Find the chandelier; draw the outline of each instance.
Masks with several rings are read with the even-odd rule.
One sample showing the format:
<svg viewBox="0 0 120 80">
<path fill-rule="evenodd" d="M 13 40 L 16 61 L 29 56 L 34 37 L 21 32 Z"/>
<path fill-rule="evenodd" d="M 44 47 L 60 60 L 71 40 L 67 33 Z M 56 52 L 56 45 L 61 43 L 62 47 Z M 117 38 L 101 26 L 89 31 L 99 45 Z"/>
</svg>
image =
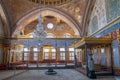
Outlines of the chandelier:
<svg viewBox="0 0 120 80">
<path fill-rule="evenodd" d="M 46 38 L 47 34 L 47 31 L 46 33 L 45 29 L 42 24 L 42 19 L 41 14 L 38 19 L 38 23 L 36 27 L 36 28 L 33 33 L 33 37 L 36 41 L 36 39 L 39 40 L 44 40 Z"/>
</svg>

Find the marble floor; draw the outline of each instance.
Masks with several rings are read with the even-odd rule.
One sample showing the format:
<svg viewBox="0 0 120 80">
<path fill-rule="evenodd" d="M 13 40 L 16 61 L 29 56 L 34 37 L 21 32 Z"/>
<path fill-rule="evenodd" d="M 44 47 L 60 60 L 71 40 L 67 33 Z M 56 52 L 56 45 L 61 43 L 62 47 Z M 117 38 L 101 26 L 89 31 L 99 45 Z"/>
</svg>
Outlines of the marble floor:
<svg viewBox="0 0 120 80">
<path fill-rule="evenodd" d="M 0 70 L 0 80 L 1 80 L 14 76 L 24 73 L 26 70 L 15 70 L 17 71 L 13 70 L 7 70 L 3 71 L 5 70 Z"/>
<path fill-rule="evenodd" d="M 54 75 L 46 75 L 45 72 L 46 71 L 48 70 L 29 70 L 25 71 L 17 70 L 16 72 L 12 71 L 7 71 L 1 72 L 0 70 L 0 80 L 91 80 L 93 79 L 90 79 L 84 75 L 73 69 L 56 69 L 54 70 L 58 73 Z M 102 76 L 100 77 L 96 77 L 98 78 L 93 80 L 115 80 L 116 79 L 112 76 Z"/>
</svg>

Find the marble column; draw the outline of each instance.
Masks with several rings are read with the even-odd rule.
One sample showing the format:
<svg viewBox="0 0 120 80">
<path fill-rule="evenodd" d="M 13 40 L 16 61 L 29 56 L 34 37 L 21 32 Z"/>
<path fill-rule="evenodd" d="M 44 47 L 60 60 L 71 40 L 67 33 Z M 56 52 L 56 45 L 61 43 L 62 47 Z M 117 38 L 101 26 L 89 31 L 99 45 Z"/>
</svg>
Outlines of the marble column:
<svg viewBox="0 0 120 80">
<path fill-rule="evenodd" d="M 3 60 L 3 51 L 1 47 L 0 49 L 0 64 L 2 64 Z"/>
</svg>

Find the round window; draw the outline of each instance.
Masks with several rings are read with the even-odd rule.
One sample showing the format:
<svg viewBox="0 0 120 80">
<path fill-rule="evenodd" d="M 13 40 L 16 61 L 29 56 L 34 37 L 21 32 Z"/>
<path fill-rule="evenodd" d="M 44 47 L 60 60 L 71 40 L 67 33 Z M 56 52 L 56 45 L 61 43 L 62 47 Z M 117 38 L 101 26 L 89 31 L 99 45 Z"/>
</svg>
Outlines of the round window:
<svg viewBox="0 0 120 80">
<path fill-rule="evenodd" d="M 48 23 L 47 26 L 48 29 L 52 29 L 54 27 L 53 23 Z"/>
</svg>

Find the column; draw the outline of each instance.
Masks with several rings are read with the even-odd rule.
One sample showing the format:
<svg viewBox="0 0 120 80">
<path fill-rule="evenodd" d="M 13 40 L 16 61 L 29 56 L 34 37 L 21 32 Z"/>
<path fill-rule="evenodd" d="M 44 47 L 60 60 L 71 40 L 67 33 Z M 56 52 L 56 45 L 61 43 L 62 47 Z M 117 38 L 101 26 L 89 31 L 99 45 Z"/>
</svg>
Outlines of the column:
<svg viewBox="0 0 120 80">
<path fill-rule="evenodd" d="M 101 65 L 101 47 L 97 47 L 98 59 L 98 64 Z"/>
<path fill-rule="evenodd" d="M 106 60 L 106 64 L 107 68 L 110 68 L 110 49 L 109 51 L 110 47 L 108 46 L 105 47 Z"/>
<path fill-rule="evenodd" d="M 112 52 L 113 49 L 111 45 L 112 44 L 109 45 L 110 47 L 109 51 L 110 49 L 110 62 L 111 64 L 110 65 L 112 74 L 114 74 L 113 67 L 114 63 L 113 65 L 113 50 Z"/>
<path fill-rule="evenodd" d="M 92 55 L 90 49 L 87 48 L 87 44 L 85 48 L 87 50 L 85 50 L 87 53 L 87 60 L 86 58 L 87 62 L 87 68 L 86 66 L 87 70 L 87 76 L 90 78 L 95 79 L 96 77 L 96 75 L 94 69 L 94 61 L 92 57 Z"/>
<path fill-rule="evenodd" d="M 57 48 L 56 55 L 57 53 L 57 61 L 60 61 L 60 48 Z"/>
<path fill-rule="evenodd" d="M 66 63 L 67 60 L 67 56 L 66 58 L 67 54 L 67 50 L 66 43 L 66 38 L 65 40 L 65 66 L 67 66 L 67 61 Z"/>
<path fill-rule="evenodd" d="M 39 55 L 40 53 L 39 57 L 40 59 L 39 58 L 40 62 L 42 62 L 44 58 L 43 57 L 43 47 L 40 48 L 40 52 Z"/>
<path fill-rule="evenodd" d="M 16 62 L 16 52 L 14 48 L 13 58 L 13 62 Z"/>
<path fill-rule="evenodd" d="M 33 56 L 34 52 L 33 51 L 33 47 L 31 47 L 30 50 L 29 57 L 29 61 L 32 62 L 33 62 L 33 58 L 35 58 Z"/>
<path fill-rule="evenodd" d="M 29 41 L 30 40 L 27 41 L 28 45 L 27 43 L 28 47 L 27 46 L 28 50 L 27 53 L 28 51 L 27 56 L 27 69 L 29 66 L 28 67 L 29 63 L 29 59 L 30 53 Z"/>
<path fill-rule="evenodd" d="M 37 48 L 37 69 L 39 66 L 39 61 L 40 51 L 38 47 Z"/>
<path fill-rule="evenodd" d="M 74 46 L 74 66 L 76 69 L 77 65 L 77 59 L 76 52 L 76 48 Z"/>
<path fill-rule="evenodd" d="M 9 47 L 9 51 L 8 55 L 9 53 L 8 57 L 8 61 L 9 59 L 8 64 L 8 68 L 10 65 L 11 58 L 10 60 L 11 54 L 10 56 L 11 52 L 10 54 L 10 49 Z"/>
<path fill-rule="evenodd" d="M 67 49 L 65 45 L 65 66 L 67 66 L 67 56 L 66 58 L 67 54 Z"/>
<path fill-rule="evenodd" d="M 69 63 L 69 48 L 66 48 L 66 64 Z"/>
<path fill-rule="evenodd" d="M 86 54 L 86 74 L 88 77 L 89 72 L 88 65 L 88 59 L 87 48 L 87 44 L 85 44 L 85 53 L 83 54 Z"/>
</svg>

